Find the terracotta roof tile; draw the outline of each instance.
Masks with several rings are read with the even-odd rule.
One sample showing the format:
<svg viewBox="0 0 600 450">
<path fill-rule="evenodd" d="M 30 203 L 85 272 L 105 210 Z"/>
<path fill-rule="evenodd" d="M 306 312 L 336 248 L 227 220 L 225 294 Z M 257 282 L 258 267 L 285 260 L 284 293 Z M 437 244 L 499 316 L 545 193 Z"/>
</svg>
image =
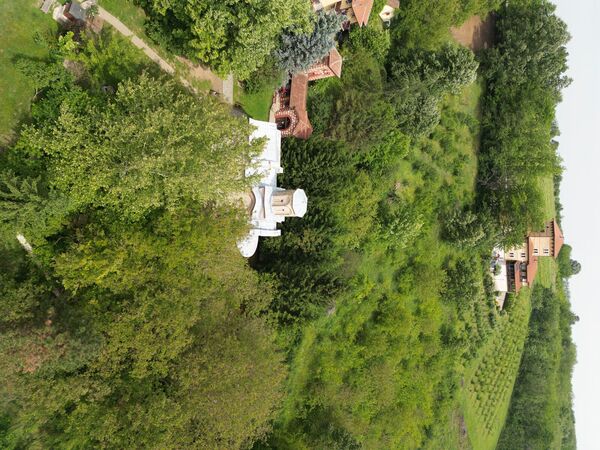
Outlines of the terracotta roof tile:
<svg viewBox="0 0 600 450">
<path fill-rule="evenodd" d="M 328 56 L 328 66 L 337 77 L 341 77 L 343 59 L 335 46 L 330 52 Z"/>
<path fill-rule="evenodd" d="M 561 249 L 564 244 L 564 236 L 561 229 L 560 228 L 556 221 L 557 220 L 553 220 L 554 242 L 554 252 L 553 256 L 556 258 L 558 255 Z"/>
<path fill-rule="evenodd" d="M 533 242 L 530 238 L 528 241 L 528 254 L 527 277 L 527 281 L 529 286 L 531 286 L 537 275 L 538 267 L 538 256 L 534 255 L 534 246 Z"/>
<path fill-rule="evenodd" d="M 290 108 L 293 108 L 296 112 L 298 119 L 298 121 L 292 133 L 296 137 L 303 139 L 308 139 L 312 133 L 313 129 L 308 117 L 306 107 L 308 87 L 308 75 L 303 72 L 292 77 L 290 97 Z"/>
<path fill-rule="evenodd" d="M 352 9 L 354 13 L 358 23 L 361 26 L 367 24 L 373 5 L 373 0 L 353 0 L 352 5 Z"/>
<path fill-rule="evenodd" d="M 291 81 L 290 100 L 290 107 L 299 110 L 301 109 L 306 110 L 306 106 L 308 87 L 308 75 L 304 73 L 300 73 L 293 76 Z"/>
</svg>

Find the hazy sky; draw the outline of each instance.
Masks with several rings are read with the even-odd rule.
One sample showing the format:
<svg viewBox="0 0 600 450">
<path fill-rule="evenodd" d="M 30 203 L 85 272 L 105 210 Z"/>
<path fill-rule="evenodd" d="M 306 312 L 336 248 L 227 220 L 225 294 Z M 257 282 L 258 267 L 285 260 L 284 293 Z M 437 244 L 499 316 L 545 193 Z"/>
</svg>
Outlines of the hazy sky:
<svg viewBox="0 0 600 450">
<path fill-rule="evenodd" d="M 564 93 L 564 99 L 558 110 L 558 120 L 561 131 L 560 150 L 566 169 L 562 186 L 561 199 L 564 206 L 563 215 L 563 230 L 567 243 L 573 246 L 573 257 L 582 263 L 582 272 L 571 279 L 571 298 L 574 312 L 582 319 L 574 328 L 574 339 L 577 346 L 577 361 L 574 374 L 575 411 L 578 448 L 582 450 L 600 450 L 600 190 L 600 0 L 555 0 L 559 16 L 568 23 L 572 39 L 569 45 L 570 76 L 575 80 Z"/>
</svg>

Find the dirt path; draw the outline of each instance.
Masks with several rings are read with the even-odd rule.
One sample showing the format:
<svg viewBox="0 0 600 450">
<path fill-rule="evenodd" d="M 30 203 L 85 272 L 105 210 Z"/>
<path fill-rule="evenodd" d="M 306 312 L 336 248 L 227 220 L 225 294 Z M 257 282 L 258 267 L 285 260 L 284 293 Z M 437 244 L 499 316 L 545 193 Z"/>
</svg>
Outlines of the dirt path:
<svg viewBox="0 0 600 450">
<path fill-rule="evenodd" d="M 162 70 L 172 75 L 176 72 L 173 66 L 163 59 L 160 55 L 137 36 L 124 24 L 117 18 L 104 9 L 100 7 L 98 9 L 98 17 L 108 23 L 124 36 L 131 39 L 131 42 L 145 53 L 147 57 L 159 65 Z M 222 95 L 228 104 L 234 104 L 233 83 L 233 76 L 230 74 L 226 80 L 222 80 L 207 69 L 201 72 L 196 72 L 192 71 L 190 75 L 199 80 L 210 80 L 212 85 L 221 87 L 214 90 Z M 190 82 L 184 78 L 179 78 L 183 85 L 194 91 L 195 91 Z"/>
<path fill-rule="evenodd" d="M 476 51 L 489 48 L 493 46 L 495 41 L 495 29 L 496 19 L 494 15 L 490 14 L 484 20 L 479 16 L 474 16 L 469 19 L 459 27 L 455 27 L 451 28 L 451 33 L 454 39 L 461 44 L 470 48 L 471 50 Z"/>
<path fill-rule="evenodd" d="M 98 16 L 103 20 L 111 25 L 124 36 L 130 38 L 133 44 L 144 52 L 146 55 L 160 66 L 162 70 L 170 74 L 174 74 L 175 70 L 169 63 L 162 58 L 142 40 L 138 37 L 124 24 L 117 18 L 104 9 L 100 7 L 98 9 Z"/>
<path fill-rule="evenodd" d="M 199 81 L 209 81 L 212 90 L 222 95 L 229 104 L 233 104 L 234 100 L 233 83 L 233 76 L 230 74 L 226 79 L 222 79 L 205 66 L 193 63 L 189 60 L 178 55 L 177 60 L 183 64 L 188 68 L 190 76 Z"/>
</svg>

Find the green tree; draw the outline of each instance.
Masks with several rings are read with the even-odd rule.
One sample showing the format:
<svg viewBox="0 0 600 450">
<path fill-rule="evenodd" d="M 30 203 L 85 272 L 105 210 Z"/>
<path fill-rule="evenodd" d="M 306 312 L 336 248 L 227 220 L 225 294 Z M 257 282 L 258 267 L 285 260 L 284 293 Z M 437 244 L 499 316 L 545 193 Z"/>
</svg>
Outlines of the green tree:
<svg viewBox="0 0 600 450">
<path fill-rule="evenodd" d="M 0 205 L 4 226 L 12 230 L 0 250 L 0 285 L 2 324 L 0 331 L 0 433 L 0 441 L 14 447 L 132 448 L 137 446 L 167 448 L 247 448 L 267 432 L 280 399 L 285 372 L 272 330 L 262 313 L 271 300 L 273 287 L 248 267 L 234 243 L 246 232 L 246 218 L 228 200 L 248 186 L 242 175 L 250 157 L 264 142 L 249 143 L 251 127 L 209 97 L 196 98 L 171 81 L 155 80 L 146 75 L 120 84 L 114 98 L 77 89 L 49 91 L 38 102 L 53 112 L 40 116 L 25 129 L 14 146 L 0 156 Z M 21 224 L 34 249 L 31 256 L 17 245 L 13 233 Z"/>
<path fill-rule="evenodd" d="M 486 244 L 491 245 L 495 243 L 496 234 L 493 226 L 487 215 L 482 213 L 478 214 L 469 210 L 464 211 L 456 209 L 444 218 L 443 233 L 444 238 L 460 248 L 473 248 L 481 247 Z"/>
<path fill-rule="evenodd" d="M 150 32 L 160 40 L 200 61 L 209 65 L 223 75 L 232 72 L 241 79 L 245 79 L 258 68 L 262 66 L 269 55 L 279 44 L 280 36 L 283 30 L 308 30 L 310 23 L 310 3 L 303 0 L 252 0 L 241 2 L 236 0 L 218 1 L 194 0 L 187 2 L 152 0 L 141 0 L 140 3 L 150 17 Z"/>
<path fill-rule="evenodd" d="M 365 51 L 375 57 L 380 64 L 384 64 L 391 44 L 390 33 L 386 30 L 382 30 L 374 25 L 369 25 L 362 27 L 353 29 L 349 36 L 349 44 L 353 52 Z M 375 11 L 376 6 L 374 5 L 373 10 Z"/>
<path fill-rule="evenodd" d="M 320 12 L 315 22 L 313 31 L 308 34 L 288 33 L 284 33 L 281 38 L 282 41 L 280 47 L 275 50 L 274 54 L 279 63 L 280 68 L 288 73 L 294 74 L 300 72 L 305 71 L 328 54 L 335 46 L 335 37 L 340 30 L 344 17 L 334 12 Z"/>
<path fill-rule="evenodd" d="M 480 153 L 478 179 L 480 203 L 484 209 L 494 212 L 501 227 L 502 238 L 507 245 L 517 243 L 528 230 L 539 227 L 544 218 L 541 188 L 535 177 L 554 176 L 561 171 L 554 140 L 557 130 L 555 124 L 555 107 L 561 96 L 560 92 L 570 81 L 564 74 L 567 68 L 567 52 L 566 47 L 569 37 L 565 23 L 556 16 L 554 6 L 547 1 L 540 2 L 510 3 L 502 9 L 497 25 L 498 31 L 498 44 L 486 54 L 482 64 L 484 77 L 487 83 L 487 90 L 484 102 L 482 126 L 482 148 Z"/>
<path fill-rule="evenodd" d="M 251 154 L 257 151 L 262 142 L 248 143 L 250 127 L 245 121 L 231 118 L 226 108 L 215 100 L 206 97 L 200 102 L 189 95 L 173 81 L 161 82 L 144 75 L 138 80 L 124 82 L 105 106 L 96 105 L 96 100 L 86 95 L 76 103 L 66 102 L 62 104 L 61 114 L 56 123 L 43 128 L 26 128 L 19 144 L 29 155 L 45 155 L 48 162 L 48 183 L 52 188 L 69 193 L 70 198 L 80 209 L 86 205 L 118 210 L 124 220 L 139 220 L 154 210 L 174 208 L 182 200 L 191 199 L 199 203 L 227 199 L 228 193 L 243 191 L 248 183 L 241 176 Z"/>
<path fill-rule="evenodd" d="M 473 82 L 476 77 L 478 65 L 473 53 L 465 48 L 447 44 L 437 51 L 415 50 L 407 55 L 396 54 L 391 67 L 389 86 L 396 111 L 396 116 L 402 131 L 410 135 L 417 136 L 430 133 L 439 122 L 440 118 L 439 104 L 443 95 L 447 93 L 458 93 L 465 86 Z"/>
</svg>

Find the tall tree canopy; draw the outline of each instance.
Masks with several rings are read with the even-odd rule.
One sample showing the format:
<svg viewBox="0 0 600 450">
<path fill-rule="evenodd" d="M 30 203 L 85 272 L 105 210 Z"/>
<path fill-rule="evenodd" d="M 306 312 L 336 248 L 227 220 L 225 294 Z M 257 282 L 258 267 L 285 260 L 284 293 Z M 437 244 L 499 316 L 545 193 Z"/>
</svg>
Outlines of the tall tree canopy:
<svg viewBox="0 0 600 450">
<path fill-rule="evenodd" d="M 293 74 L 307 70 L 315 63 L 327 55 L 335 46 L 335 38 L 345 17 L 334 12 L 321 12 L 318 15 L 312 33 L 284 33 L 282 36 L 282 42 L 280 47 L 275 50 L 275 55 L 279 62 L 281 69 Z"/>
<path fill-rule="evenodd" d="M 216 1 L 210 0 L 194 0 L 183 2 L 175 0 L 141 0 L 140 3 L 151 17 L 150 25 L 155 31 L 160 40 L 166 40 L 173 46 L 224 74 L 232 72 L 241 78 L 246 78 L 264 63 L 266 58 L 278 44 L 283 29 L 307 29 L 310 24 L 310 2 L 303 0 L 249 0 L 242 2 L 235 0 Z"/>
<path fill-rule="evenodd" d="M 542 196 L 537 177 L 551 177 L 559 171 L 559 162 L 556 155 L 556 143 L 552 141 L 557 132 L 555 124 L 555 107 L 561 98 L 561 91 L 570 81 L 564 74 L 567 68 L 567 55 L 566 44 L 570 38 L 565 24 L 555 13 L 555 7 L 547 1 L 539 1 L 526 5 L 512 2 L 503 8 L 497 23 L 499 43 L 489 51 L 483 61 L 483 72 L 487 85 L 482 126 L 482 148 L 479 164 L 479 182 L 482 204 L 495 214 L 502 228 L 504 244 L 520 243 L 529 229 L 538 228 L 543 223 Z"/>
<path fill-rule="evenodd" d="M 250 126 L 210 97 L 194 98 L 173 82 L 163 82 L 144 76 L 120 84 L 115 97 L 95 96 L 76 87 L 47 92 L 43 100 L 55 108 L 54 114 L 39 115 L 23 132 L 17 143 L 0 158 L 0 197 L 2 240 L 0 244 L 2 327 L 0 331 L 0 443 L 8 447 L 211 448 L 238 448 L 250 445 L 267 431 L 274 410 L 280 399 L 284 372 L 271 329 L 259 313 L 270 300 L 271 287 L 250 270 L 234 244 L 245 231 L 245 221 L 239 211 L 228 205 L 227 198 L 246 186 L 241 175 L 249 158 L 262 142 L 249 143 Z M 34 247 L 31 256 L 18 246 L 15 233 L 22 233 Z"/>
</svg>

